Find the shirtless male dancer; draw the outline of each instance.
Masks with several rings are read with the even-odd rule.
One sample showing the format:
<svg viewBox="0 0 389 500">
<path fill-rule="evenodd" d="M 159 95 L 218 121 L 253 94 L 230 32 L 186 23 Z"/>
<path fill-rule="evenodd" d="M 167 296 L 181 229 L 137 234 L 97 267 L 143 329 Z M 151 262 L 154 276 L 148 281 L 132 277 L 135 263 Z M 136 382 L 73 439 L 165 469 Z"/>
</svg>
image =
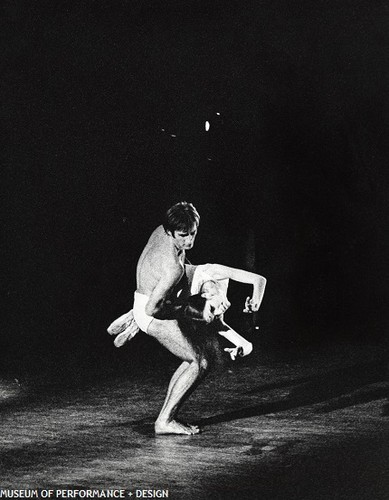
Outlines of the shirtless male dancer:
<svg viewBox="0 0 389 500">
<path fill-rule="evenodd" d="M 197 232 L 200 219 L 198 212 L 191 203 L 180 202 L 169 209 L 166 214 L 164 224 L 156 228 L 149 239 L 138 261 L 136 273 L 137 289 L 134 295 L 133 316 L 140 329 L 157 340 L 173 354 L 182 360 L 182 363 L 173 375 L 171 379 L 163 406 L 155 423 L 155 433 L 160 434 L 196 434 L 201 431 L 196 425 L 184 424 L 176 420 L 177 413 L 196 382 L 204 375 L 207 368 L 207 360 L 199 355 L 180 329 L 175 319 L 165 319 L 171 303 L 177 295 L 180 286 L 180 282 L 185 276 L 185 252 L 193 247 Z M 216 299 L 214 306 L 216 312 L 221 314 L 226 310 L 221 301 Z"/>
</svg>

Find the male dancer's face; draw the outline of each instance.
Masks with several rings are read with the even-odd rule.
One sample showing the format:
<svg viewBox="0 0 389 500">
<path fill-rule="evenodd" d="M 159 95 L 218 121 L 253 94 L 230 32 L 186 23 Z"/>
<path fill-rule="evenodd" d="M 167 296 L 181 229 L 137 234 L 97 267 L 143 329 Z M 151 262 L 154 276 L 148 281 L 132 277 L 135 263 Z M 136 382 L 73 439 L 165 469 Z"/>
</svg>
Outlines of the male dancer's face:
<svg viewBox="0 0 389 500">
<path fill-rule="evenodd" d="M 189 250 L 193 247 L 194 243 L 197 233 L 197 225 L 193 225 L 191 229 L 185 230 L 179 230 L 175 231 L 172 235 L 175 243 L 176 248 L 179 250 Z"/>
</svg>

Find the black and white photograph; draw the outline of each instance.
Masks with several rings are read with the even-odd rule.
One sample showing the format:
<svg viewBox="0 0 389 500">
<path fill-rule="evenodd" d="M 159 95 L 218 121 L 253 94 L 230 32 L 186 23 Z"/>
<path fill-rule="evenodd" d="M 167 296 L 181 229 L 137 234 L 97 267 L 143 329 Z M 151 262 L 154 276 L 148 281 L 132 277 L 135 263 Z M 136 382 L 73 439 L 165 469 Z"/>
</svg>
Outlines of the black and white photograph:
<svg viewBox="0 0 389 500">
<path fill-rule="evenodd" d="M 167 498 L 175 500 L 385 500 L 389 499 L 389 5 L 385 0 L 256 0 L 84 0 L 4 0 L 0 6 L 3 263 L 3 317 L 0 341 L 0 498 L 96 499 L 105 498 Z"/>
</svg>

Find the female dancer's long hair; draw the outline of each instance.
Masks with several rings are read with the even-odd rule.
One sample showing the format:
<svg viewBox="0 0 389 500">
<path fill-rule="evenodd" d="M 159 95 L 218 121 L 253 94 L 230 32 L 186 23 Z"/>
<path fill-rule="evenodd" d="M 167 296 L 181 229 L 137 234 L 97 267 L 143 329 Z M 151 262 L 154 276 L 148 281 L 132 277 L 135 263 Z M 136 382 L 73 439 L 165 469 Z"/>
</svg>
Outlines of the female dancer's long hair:
<svg viewBox="0 0 389 500">
<path fill-rule="evenodd" d="M 199 294 L 197 294 L 189 297 L 181 309 L 177 319 L 181 330 L 185 336 L 190 342 L 197 352 L 204 357 L 211 365 L 220 364 L 222 359 L 221 354 L 221 350 L 217 328 L 215 322 L 207 323 L 204 319 L 203 314 L 206 302 L 206 299 Z"/>
</svg>

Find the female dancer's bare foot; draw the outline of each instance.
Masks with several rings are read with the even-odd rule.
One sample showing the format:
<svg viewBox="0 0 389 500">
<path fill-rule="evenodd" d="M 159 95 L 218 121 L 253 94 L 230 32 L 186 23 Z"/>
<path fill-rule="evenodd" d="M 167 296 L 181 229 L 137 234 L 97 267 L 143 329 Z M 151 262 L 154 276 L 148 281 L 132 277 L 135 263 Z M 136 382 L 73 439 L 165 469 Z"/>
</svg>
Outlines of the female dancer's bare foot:
<svg viewBox="0 0 389 500">
<path fill-rule="evenodd" d="M 133 314 L 133 310 L 130 310 L 130 311 L 124 314 L 118 318 L 113 322 L 110 325 L 107 329 L 107 332 L 111 335 L 116 335 L 122 332 L 129 327 L 134 320 Z"/>
<path fill-rule="evenodd" d="M 185 424 L 177 421 L 173 420 L 165 423 L 159 422 L 155 422 L 155 434 L 177 434 L 192 435 L 200 433 L 200 429 L 197 425 Z"/>
</svg>

